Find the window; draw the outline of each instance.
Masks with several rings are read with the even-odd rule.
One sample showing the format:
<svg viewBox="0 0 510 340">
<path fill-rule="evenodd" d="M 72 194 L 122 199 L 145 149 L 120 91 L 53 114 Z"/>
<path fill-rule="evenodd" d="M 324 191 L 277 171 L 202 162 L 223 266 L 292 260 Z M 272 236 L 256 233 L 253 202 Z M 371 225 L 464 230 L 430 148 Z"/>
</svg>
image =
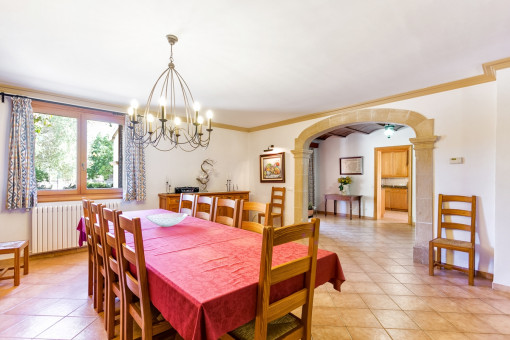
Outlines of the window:
<svg viewBox="0 0 510 340">
<path fill-rule="evenodd" d="M 63 105 L 33 101 L 34 120 L 36 136 L 35 143 L 35 156 L 36 178 L 38 190 L 38 200 L 41 202 L 71 200 L 78 200 L 85 196 L 94 199 L 122 198 L 122 141 L 124 117 L 106 112 Z"/>
</svg>

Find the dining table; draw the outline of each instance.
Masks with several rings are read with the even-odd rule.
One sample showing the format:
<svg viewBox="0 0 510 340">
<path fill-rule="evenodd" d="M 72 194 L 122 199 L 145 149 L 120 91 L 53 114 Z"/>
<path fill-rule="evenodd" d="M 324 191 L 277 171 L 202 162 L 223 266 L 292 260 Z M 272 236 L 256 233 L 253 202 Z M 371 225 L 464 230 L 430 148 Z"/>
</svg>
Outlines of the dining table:
<svg viewBox="0 0 510 340">
<path fill-rule="evenodd" d="M 162 227 L 147 219 L 155 215 L 173 213 L 162 209 L 127 211 L 122 214 L 130 218 L 139 217 L 141 221 L 142 233 L 150 299 L 153 304 L 184 339 L 216 339 L 255 318 L 257 302 L 257 288 L 259 279 L 262 238 L 260 234 L 188 216 L 180 222 L 170 227 Z M 345 279 L 337 253 L 319 249 L 317 258 L 316 287 L 329 282 L 338 292 Z M 274 247 L 273 266 L 281 264 L 307 255 L 308 245 L 292 242 Z M 301 289 L 304 285 L 304 274 L 271 286 L 270 301 L 276 301 Z M 83 218 L 77 229 L 80 231 L 80 240 L 86 240 L 83 236 L 85 232 Z M 127 238 L 127 244 L 132 243 L 132 238 Z"/>
</svg>

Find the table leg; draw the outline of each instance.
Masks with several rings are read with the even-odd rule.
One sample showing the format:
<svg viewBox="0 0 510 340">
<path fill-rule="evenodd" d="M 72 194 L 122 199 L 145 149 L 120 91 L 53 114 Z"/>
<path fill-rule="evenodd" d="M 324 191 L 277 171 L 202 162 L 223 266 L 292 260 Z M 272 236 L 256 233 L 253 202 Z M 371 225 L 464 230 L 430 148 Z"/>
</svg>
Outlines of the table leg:
<svg viewBox="0 0 510 340">
<path fill-rule="evenodd" d="M 334 214 L 336 217 L 337 213 L 337 200 L 334 200 Z"/>
<path fill-rule="evenodd" d="M 352 200 L 353 199 L 349 200 L 350 210 L 350 220 L 352 220 Z"/>
<path fill-rule="evenodd" d="M 27 275 L 29 272 L 29 244 L 27 244 L 27 245 L 24 249 L 24 259 L 23 257 L 24 265 L 24 275 Z"/>
<path fill-rule="evenodd" d="M 325 210 L 324 211 L 326 217 L 327 215 L 327 199 L 325 199 Z"/>
<path fill-rule="evenodd" d="M 19 286 L 20 282 L 20 251 L 19 249 L 15 249 L 14 256 L 14 284 L 15 286 Z"/>
<path fill-rule="evenodd" d="M 359 204 L 359 219 L 361 219 L 361 198 L 358 200 Z"/>
</svg>

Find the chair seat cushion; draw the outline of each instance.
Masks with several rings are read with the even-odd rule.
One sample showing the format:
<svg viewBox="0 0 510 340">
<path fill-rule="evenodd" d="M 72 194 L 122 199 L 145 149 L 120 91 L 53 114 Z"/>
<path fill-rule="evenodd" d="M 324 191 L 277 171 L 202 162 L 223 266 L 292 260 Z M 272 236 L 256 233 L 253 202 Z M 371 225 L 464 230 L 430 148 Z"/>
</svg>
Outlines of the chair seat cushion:
<svg viewBox="0 0 510 340">
<path fill-rule="evenodd" d="M 267 339 L 272 340 L 277 339 L 288 332 L 301 326 L 301 320 L 297 317 L 290 313 L 280 318 L 273 321 L 268 324 L 268 330 Z M 254 339 L 255 335 L 255 320 L 253 320 L 240 327 L 229 333 L 229 335 L 236 339 Z"/>
<path fill-rule="evenodd" d="M 440 246 L 442 245 L 447 246 L 452 246 L 468 248 L 472 248 L 475 246 L 470 242 L 451 239 L 441 238 L 437 238 L 430 241 L 434 244 Z"/>
</svg>

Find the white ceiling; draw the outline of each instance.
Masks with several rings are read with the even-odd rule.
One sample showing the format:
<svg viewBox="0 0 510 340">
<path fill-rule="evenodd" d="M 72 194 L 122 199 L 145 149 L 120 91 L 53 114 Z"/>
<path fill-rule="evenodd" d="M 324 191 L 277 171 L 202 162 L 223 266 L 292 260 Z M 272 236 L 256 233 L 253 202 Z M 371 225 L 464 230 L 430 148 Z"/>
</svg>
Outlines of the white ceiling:
<svg viewBox="0 0 510 340">
<path fill-rule="evenodd" d="M 369 100 L 481 74 L 483 63 L 510 56 L 510 1 L 456 0 L 363 0 L 271 0 L 246 1 L 236 0 L 195 1 L 75 0 L 0 0 L 0 83 L 126 106 L 132 97 L 144 102 L 155 80 L 168 63 L 169 49 L 165 36 L 170 33 L 180 37 L 174 51 L 175 64 L 204 108 L 213 108 L 217 122 L 250 127 L 350 105 Z"/>
</svg>

